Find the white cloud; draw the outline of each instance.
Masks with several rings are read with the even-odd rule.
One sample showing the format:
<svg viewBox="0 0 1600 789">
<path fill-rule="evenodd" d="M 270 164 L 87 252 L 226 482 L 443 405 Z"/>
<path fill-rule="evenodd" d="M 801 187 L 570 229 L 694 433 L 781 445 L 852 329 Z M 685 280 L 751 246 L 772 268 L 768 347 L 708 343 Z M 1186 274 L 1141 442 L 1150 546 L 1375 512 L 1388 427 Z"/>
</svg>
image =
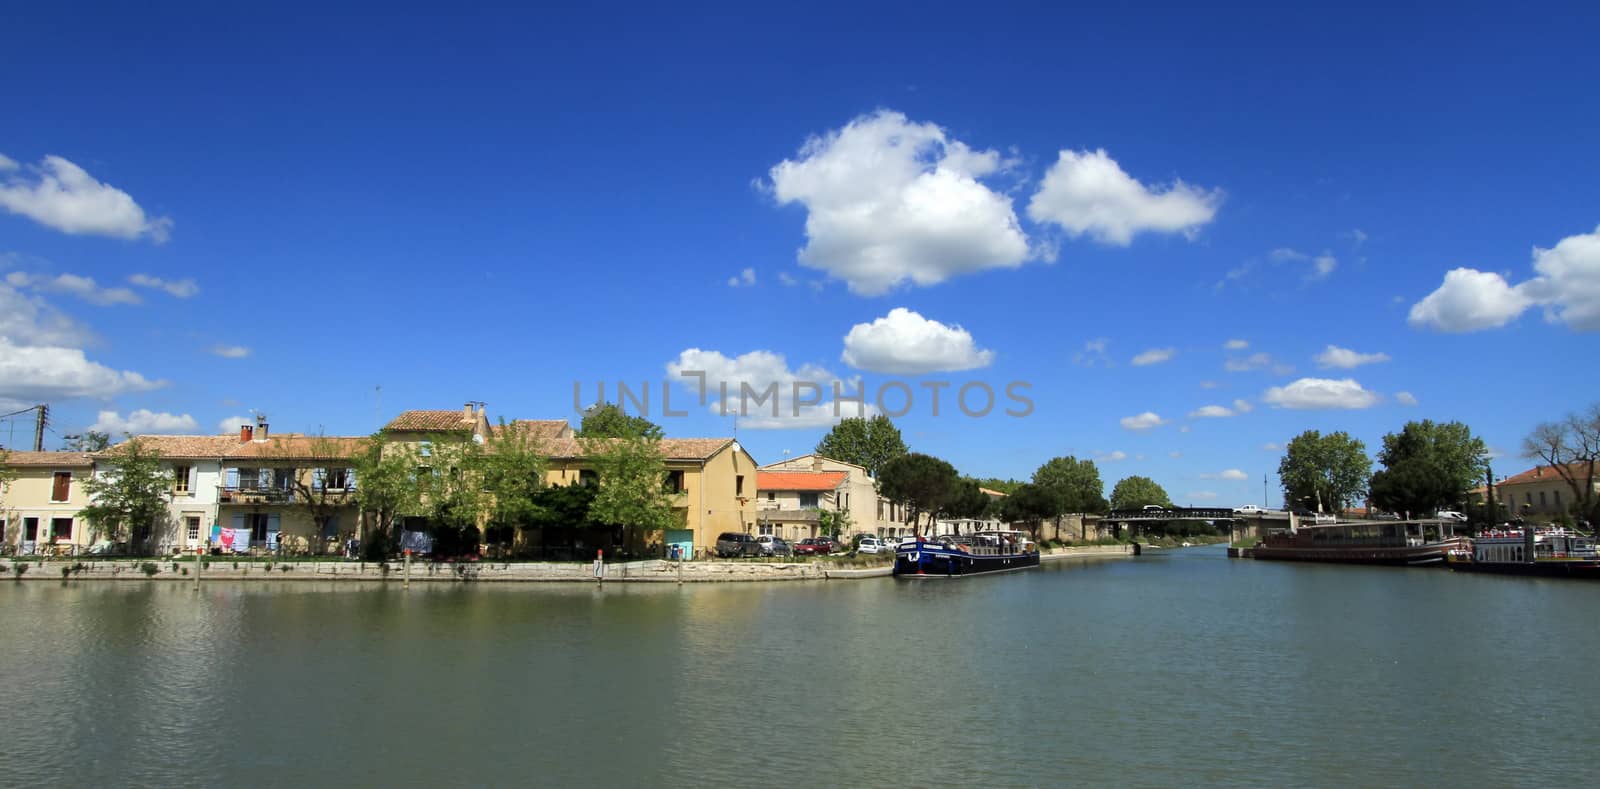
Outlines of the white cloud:
<svg viewBox="0 0 1600 789">
<path fill-rule="evenodd" d="M 1235 412 L 1224 406 L 1212 404 L 1204 406 L 1189 413 L 1189 418 L 1223 418 L 1235 416 Z"/>
<path fill-rule="evenodd" d="M 1441 286 L 1410 309 L 1407 321 L 1414 327 L 1425 327 L 1447 332 L 1467 332 L 1504 326 L 1532 305 L 1533 301 L 1521 288 L 1513 287 L 1498 273 L 1484 272 L 1468 268 L 1457 268 L 1447 273 Z"/>
<path fill-rule="evenodd" d="M 1269 442 L 1264 444 L 1263 444 L 1261 448 L 1266 451 L 1281 451 L 1282 446 L 1274 442 Z"/>
<path fill-rule="evenodd" d="M 1547 321 L 1561 323 L 1575 331 L 1600 331 L 1600 227 L 1595 232 L 1566 237 L 1550 249 L 1535 248 L 1532 255 L 1536 276 L 1512 286 L 1502 274 L 1459 267 L 1447 273 L 1441 286 L 1411 308 L 1408 319 L 1411 326 L 1447 332 L 1467 332 L 1504 326 L 1533 306 L 1543 306 Z"/>
<path fill-rule="evenodd" d="M 1188 499 L 1195 500 L 1208 501 L 1217 499 L 1219 497 L 1216 492 L 1208 491 L 1193 491 L 1188 494 Z"/>
<path fill-rule="evenodd" d="M 1233 408 L 1236 413 L 1248 413 L 1253 410 L 1253 405 L 1247 401 L 1242 399 L 1235 399 L 1233 402 Z"/>
<path fill-rule="evenodd" d="M 1407 391 L 1401 391 L 1394 394 L 1395 400 L 1402 405 L 1410 406 L 1414 406 L 1418 404 L 1417 398 L 1411 393 Z"/>
<path fill-rule="evenodd" d="M 233 359 L 244 358 L 250 355 L 251 351 L 248 347 L 219 344 L 210 349 L 210 353 L 220 357 Z"/>
<path fill-rule="evenodd" d="M 1199 475 L 1200 479 L 1234 481 L 1243 481 L 1249 478 L 1247 474 L 1243 471 L 1238 469 L 1228 469 L 1221 472 L 1211 473 L 1203 473 Z"/>
<path fill-rule="evenodd" d="M 1337 267 L 1338 263 L 1336 258 L 1332 254 L 1324 253 L 1314 258 L 1312 262 L 1313 268 L 1313 273 L 1309 276 L 1313 279 L 1323 279 L 1330 275 Z"/>
<path fill-rule="evenodd" d="M 1276 407 L 1301 410 L 1340 409 L 1364 409 L 1376 404 L 1379 398 L 1375 393 L 1364 389 L 1354 379 L 1340 379 L 1301 378 L 1283 387 L 1272 387 L 1263 394 L 1262 400 Z"/>
<path fill-rule="evenodd" d="M 1331 252 L 1325 251 L 1318 255 L 1312 255 L 1289 247 L 1272 249 L 1268 254 L 1268 258 L 1275 263 L 1305 263 L 1310 265 L 1311 271 L 1306 274 L 1308 280 L 1319 280 L 1327 277 L 1339 266 L 1336 258 Z"/>
<path fill-rule="evenodd" d="M 6 284 L 0 284 L 0 337 L 8 337 L 19 345 L 80 346 L 92 340 L 92 334 L 87 328 L 61 313 L 36 296 L 28 296 Z"/>
<path fill-rule="evenodd" d="M 1209 390 L 1218 388 L 1219 386 L 1218 382 L 1210 380 L 1205 380 L 1200 382 L 1199 386 L 1203 389 Z"/>
<path fill-rule="evenodd" d="M 217 427 L 218 433 L 225 434 L 233 434 L 238 433 L 239 429 L 242 425 L 254 425 L 255 421 L 253 417 L 247 416 L 231 416 L 220 420 Z"/>
<path fill-rule="evenodd" d="M 952 277 L 993 268 L 1017 268 L 1030 258 L 1028 239 L 1021 228 L 1009 197 L 986 186 L 978 179 L 1002 171 L 1007 165 L 994 150 L 975 151 L 934 124 L 910 122 L 903 114 L 886 110 L 856 118 L 840 129 L 807 140 L 796 159 L 783 161 L 769 170 L 771 192 L 779 204 L 799 203 L 807 209 L 807 244 L 798 254 L 799 263 L 845 281 L 853 293 L 878 296 L 907 281 L 919 286 L 931 286 Z"/>
<path fill-rule="evenodd" d="M 1223 196 L 1220 190 L 1203 190 L 1175 180 L 1167 189 L 1152 189 L 1129 176 L 1104 150 L 1090 152 L 1062 150 L 1056 163 L 1047 171 L 1039 188 L 1027 205 L 1027 214 L 1035 222 L 1057 224 L 1074 237 L 1086 234 L 1100 243 L 1127 246 L 1138 232 L 1193 232 L 1213 219 Z"/>
<path fill-rule="evenodd" d="M 1249 347 L 1249 342 L 1243 339 L 1230 339 L 1224 343 L 1223 347 L 1227 350 L 1243 350 Z"/>
<path fill-rule="evenodd" d="M 0 336 L 0 399 L 24 403 L 45 402 L 81 397 L 106 398 L 125 392 L 150 390 L 164 386 L 166 382 L 149 380 L 136 372 L 115 370 L 89 360 L 81 349 L 63 347 L 18 345 L 9 337 Z"/>
<path fill-rule="evenodd" d="M 69 273 L 65 273 L 52 277 L 47 277 L 16 271 L 6 275 L 6 283 L 15 287 L 25 287 L 44 292 L 69 294 L 96 305 L 138 304 L 142 301 L 137 294 L 126 288 L 104 288 L 99 286 L 93 278 Z"/>
<path fill-rule="evenodd" d="M 1169 452 L 1168 454 L 1170 458 L 1177 459 L 1182 457 L 1182 452 L 1174 450 Z"/>
<path fill-rule="evenodd" d="M 1158 348 L 1144 351 L 1133 358 L 1131 362 L 1132 366 L 1143 366 L 1156 364 L 1170 360 L 1177 352 L 1175 348 Z"/>
<path fill-rule="evenodd" d="M 172 224 L 170 217 L 148 218 L 145 212 L 127 193 L 96 180 L 80 167 L 64 158 L 52 155 L 44 158 L 39 165 L 31 169 L 37 177 L 13 176 L 0 183 L 0 207 L 54 229 L 70 234 L 102 235 L 128 239 L 147 237 L 160 244 L 166 240 Z M 0 171 L 20 172 L 15 163 L 8 159 L 11 164 Z"/>
<path fill-rule="evenodd" d="M 978 348 L 970 333 L 959 326 L 946 325 L 904 308 L 895 308 L 886 316 L 869 323 L 855 324 L 845 337 L 841 359 L 852 367 L 873 372 L 914 375 L 939 371 L 960 371 L 988 366 L 994 357 L 993 351 Z"/>
<path fill-rule="evenodd" d="M 1304 262 L 1310 260 L 1310 256 L 1306 254 L 1290 248 L 1278 248 L 1269 252 L 1269 258 L 1275 262 Z"/>
<path fill-rule="evenodd" d="M 188 414 L 176 415 L 163 412 L 158 413 L 145 409 L 139 409 L 129 413 L 126 419 L 120 417 L 115 410 L 99 410 L 97 421 L 88 429 L 108 434 L 114 437 L 122 435 L 192 433 L 197 430 L 197 422 Z"/>
<path fill-rule="evenodd" d="M 1245 357 L 1235 357 L 1227 359 L 1224 364 L 1224 370 L 1231 372 L 1244 372 L 1270 368 L 1274 374 L 1285 375 L 1293 372 L 1293 366 L 1276 362 L 1269 353 L 1258 352 Z"/>
<path fill-rule="evenodd" d="M 731 417 L 738 413 L 740 429 L 800 429 L 832 426 L 843 418 L 876 415 L 879 411 L 874 401 L 879 392 L 863 389 L 860 379 L 844 380 L 822 367 L 808 364 L 792 371 L 783 355 L 759 349 L 731 358 L 719 352 L 690 348 L 666 365 L 669 376 L 699 400 L 674 402 L 671 408 L 684 411 L 702 401 L 713 415 Z M 899 393 L 891 391 L 884 394 L 885 404 L 894 410 L 903 407 Z M 848 399 L 863 394 L 868 400 L 863 407 Z M 836 388 L 846 399 L 833 403 Z"/>
<path fill-rule="evenodd" d="M 1100 454 L 1096 456 L 1096 460 L 1102 462 L 1118 462 L 1127 459 L 1127 454 L 1122 451 L 1118 450 L 1107 453 Z"/>
<path fill-rule="evenodd" d="M 1152 429 L 1167 423 L 1157 413 L 1147 411 L 1137 415 L 1121 418 L 1120 423 L 1123 428 L 1134 431 L 1142 431 Z"/>
<path fill-rule="evenodd" d="M 18 169 L 19 165 L 17 162 L 2 154 L 0 154 L 0 172 L 9 171 Z"/>
<path fill-rule="evenodd" d="M 1191 432 L 1191 427 L 1188 425 L 1181 425 L 1178 429 L 1180 433 L 1187 433 Z"/>
<path fill-rule="evenodd" d="M 737 275 L 728 279 L 728 287 L 748 287 L 756 284 L 756 273 L 754 269 L 750 267 L 746 267 Z"/>
<path fill-rule="evenodd" d="M 1324 351 L 1316 356 L 1315 360 L 1321 368 L 1351 369 L 1364 365 L 1389 361 L 1391 357 L 1384 353 L 1361 353 L 1329 344 Z"/>
<path fill-rule="evenodd" d="M 186 299 L 198 294 L 199 289 L 195 281 L 189 277 L 179 280 L 166 280 L 140 273 L 129 276 L 129 282 L 139 286 L 160 289 L 177 298 Z"/>
<path fill-rule="evenodd" d="M 778 274 L 778 278 L 781 284 L 788 288 L 799 284 L 799 280 L 789 273 L 781 270 Z"/>
</svg>

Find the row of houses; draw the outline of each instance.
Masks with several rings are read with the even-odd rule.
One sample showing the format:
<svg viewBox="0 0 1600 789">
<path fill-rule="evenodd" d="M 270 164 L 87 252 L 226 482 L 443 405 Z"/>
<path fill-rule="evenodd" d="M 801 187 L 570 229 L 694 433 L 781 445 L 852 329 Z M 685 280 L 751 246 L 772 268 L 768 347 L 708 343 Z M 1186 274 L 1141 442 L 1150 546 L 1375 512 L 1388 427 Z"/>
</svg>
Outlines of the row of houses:
<svg viewBox="0 0 1600 789">
<path fill-rule="evenodd" d="M 163 552 L 197 550 L 225 538 L 230 547 L 318 554 L 339 552 L 349 539 L 360 539 L 368 521 L 356 504 L 360 483 L 353 459 L 367 437 L 274 435 L 264 417 L 222 436 L 149 435 L 138 437 L 143 445 L 158 452 L 172 479 L 166 520 L 130 536 Z M 875 482 L 863 467 L 811 454 L 762 467 L 734 438 L 665 438 L 659 442 L 667 471 L 666 482 L 679 527 L 662 534 L 662 545 L 700 556 L 712 550 L 719 533 L 775 534 L 791 541 L 824 534 L 824 515 L 845 532 L 895 536 L 911 532 L 902 507 L 879 498 Z M 83 483 L 104 463 L 94 454 L 70 452 L 11 452 L 6 463 L 17 476 L 0 495 L 0 542 L 14 552 L 76 552 L 91 547 L 95 537 L 80 512 L 90 503 Z M 530 439 L 547 460 L 545 483 L 555 485 L 595 481 L 594 466 L 567 420 L 519 420 L 492 425 L 481 404 L 469 403 L 459 410 L 414 410 L 401 413 L 384 427 L 385 447 L 409 451 L 425 472 L 436 441 L 495 441 L 503 430 Z M 940 524 L 943 529 L 969 531 L 994 523 Z"/>
</svg>

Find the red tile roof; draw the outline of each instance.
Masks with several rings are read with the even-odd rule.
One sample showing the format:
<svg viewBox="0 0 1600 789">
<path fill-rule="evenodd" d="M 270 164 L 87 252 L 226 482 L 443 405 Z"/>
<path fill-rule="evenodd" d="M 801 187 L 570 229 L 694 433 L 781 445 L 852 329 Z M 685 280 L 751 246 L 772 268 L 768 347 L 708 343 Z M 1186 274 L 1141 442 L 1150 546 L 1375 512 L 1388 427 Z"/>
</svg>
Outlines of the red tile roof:
<svg viewBox="0 0 1600 789">
<path fill-rule="evenodd" d="M 756 490 L 787 491 L 835 491 L 848 477 L 847 472 L 758 471 Z"/>
<path fill-rule="evenodd" d="M 159 452 L 164 458 L 179 459 L 222 459 L 329 460 L 347 459 L 355 455 L 365 439 L 361 437 L 309 436 L 293 434 L 271 436 L 266 441 L 240 441 L 236 434 L 218 436 L 149 435 L 137 437 L 146 447 Z M 97 453 L 97 458 L 106 453 Z"/>
<path fill-rule="evenodd" d="M 472 430 L 476 423 L 475 418 L 466 417 L 462 410 L 408 410 L 400 414 L 385 426 L 385 430 L 408 431 L 465 431 Z"/>
<path fill-rule="evenodd" d="M 670 460 L 706 460 L 716 455 L 735 441 L 730 438 L 664 438 L 659 441 L 664 459 Z M 582 439 L 564 438 L 541 444 L 539 450 L 554 459 L 578 459 L 588 456 Z M 617 439 L 586 439 L 592 442 L 609 442 Z"/>
<path fill-rule="evenodd" d="M 507 430 L 521 432 L 528 437 L 541 444 L 549 444 L 559 439 L 572 437 L 572 429 L 570 423 L 563 419 L 548 419 L 546 420 L 514 420 L 506 425 Z"/>
<path fill-rule="evenodd" d="M 1497 483 L 1497 487 L 1525 484 L 1555 482 L 1564 482 L 1564 479 L 1554 466 L 1542 465 L 1507 478 Z M 1569 463 L 1566 467 L 1568 471 L 1575 479 L 1582 480 L 1589 475 L 1588 463 Z M 1597 477 L 1600 477 L 1600 468 L 1597 468 Z"/>
<path fill-rule="evenodd" d="M 92 465 L 92 459 L 90 455 L 81 452 L 11 451 L 5 457 L 5 465 L 15 467 L 88 467 Z"/>
</svg>

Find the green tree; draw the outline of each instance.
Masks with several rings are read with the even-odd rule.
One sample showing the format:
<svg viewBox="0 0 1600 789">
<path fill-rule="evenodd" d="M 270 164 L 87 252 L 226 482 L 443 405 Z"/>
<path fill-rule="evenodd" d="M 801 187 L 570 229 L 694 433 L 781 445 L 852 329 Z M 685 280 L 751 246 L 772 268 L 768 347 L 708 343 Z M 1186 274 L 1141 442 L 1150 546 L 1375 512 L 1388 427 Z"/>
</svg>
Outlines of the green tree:
<svg viewBox="0 0 1600 789">
<path fill-rule="evenodd" d="M 833 537 L 837 539 L 850 530 L 853 524 L 851 516 L 848 510 L 842 510 L 836 511 L 822 510 L 819 516 L 819 529 L 822 534 Z"/>
<path fill-rule="evenodd" d="M 680 523 L 665 487 L 666 469 L 659 441 L 635 436 L 631 438 L 583 439 L 585 454 L 590 459 L 599 478 L 599 486 L 589 512 L 590 518 L 596 522 L 624 527 L 629 537 L 628 548 L 636 550 L 642 546 L 642 537 L 645 533 L 674 528 Z"/>
<path fill-rule="evenodd" d="M 1104 486 L 1095 463 L 1089 459 L 1079 460 L 1071 455 L 1054 458 L 1041 465 L 1034 473 L 1031 483 L 1047 492 L 1056 502 L 1054 518 L 1069 513 L 1103 514 L 1109 509 L 1104 494 Z"/>
<path fill-rule="evenodd" d="M 1317 430 L 1308 430 L 1291 440 L 1280 463 L 1279 475 L 1287 505 L 1292 508 L 1305 505 L 1319 512 L 1340 512 L 1366 494 L 1372 461 L 1366 456 L 1364 444 L 1341 431 L 1323 435 Z"/>
<path fill-rule="evenodd" d="M 80 512 L 96 536 L 116 541 L 121 539 L 124 527 L 128 529 L 130 547 L 136 553 L 146 553 L 152 547 L 149 543 L 157 527 L 164 525 L 168 518 L 168 496 L 174 482 L 171 470 L 163 467 L 161 452 L 146 447 L 140 439 L 134 438 L 105 452 L 98 461 L 105 466 L 84 482 L 85 490 L 91 503 Z"/>
<path fill-rule="evenodd" d="M 908 449 L 899 430 L 887 416 L 877 415 L 870 418 L 845 418 L 832 428 L 817 444 L 815 452 L 826 457 L 864 467 L 875 479 L 889 462 L 908 453 Z"/>
<path fill-rule="evenodd" d="M 1047 490 L 1037 485 L 1026 483 L 1019 486 L 1004 499 L 1001 508 L 1001 518 L 1008 523 L 1036 523 L 1056 517 L 1059 513 L 1057 499 Z"/>
<path fill-rule="evenodd" d="M 361 441 L 353 457 L 358 483 L 354 499 L 365 515 L 367 528 L 362 533 L 362 555 L 370 560 L 382 560 L 393 554 L 394 526 L 400 517 L 423 514 L 419 480 L 416 476 L 421 458 L 408 445 L 388 442 L 386 434 L 381 432 Z"/>
<path fill-rule="evenodd" d="M 978 481 L 968 478 L 958 480 L 952 488 L 946 501 L 941 505 L 939 514 L 951 519 L 980 519 L 990 515 L 994 500 L 982 491 Z"/>
<path fill-rule="evenodd" d="M 907 522 L 919 534 L 921 515 L 935 516 L 952 496 L 960 479 L 954 467 L 946 461 L 921 453 L 908 453 L 890 460 L 883 467 L 878 478 L 880 493 L 890 500 L 906 505 Z"/>
<path fill-rule="evenodd" d="M 64 451 L 91 453 L 105 451 L 110 445 L 110 436 L 106 433 L 92 430 L 88 430 L 83 434 L 66 441 L 63 447 Z"/>
<path fill-rule="evenodd" d="M 1026 483 L 1013 479 L 1001 479 L 992 477 L 990 478 L 980 478 L 976 480 L 980 486 L 992 490 L 1009 495 L 1015 492 Z"/>
<path fill-rule="evenodd" d="M 1377 459 L 1385 468 L 1373 474 L 1370 483 L 1370 498 L 1378 508 L 1411 516 L 1457 506 L 1465 499 L 1467 493 L 1484 475 L 1489 460 L 1486 444 L 1461 422 L 1436 423 L 1429 420 L 1408 422 L 1399 433 L 1386 434 Z"/>
<path fill-rule="evenodd" d="M 481 539 L 480 527 L 489 511 L 490 497 L 485 487 L 483 469 L 486 452 L 483 444 L 472 441 L 434 441 L 428 465 L 432 477 L 424 482 L 425 488 L 421 496 L 422 509 L 432 531 L 435 556 L 476 555 Z"/>
<path fill-rule="evenodd" d="M 586 410 L 576 434 L 580 438 L 625 438 L 659 440 L 664 436 L 662 428 L 641 416 L 631 416 L 625 413 L 619 405 L 611 403 L 600 403 Z"/>
<path fill-rule="evenodd" d="M 5 512 L 5 498 L 10 486 L 18 476 L 16 470 L 9 465 L 10 452 L 4 448 L 0 446 L 0 513 Z"/>
<path fill-rule="evenodd" d="M 1537 459 L 1552 467 L 1568 486 L 1572 493 L 1571 514 L 1591 524 L 1600 524 L 1600 495 L 1596 495 L 1597 468 L 1600 464 L 1600 401 L 1582 411 L 1572 413 L 1559 421 L 1539 424 L 1523 443 L 1524 456 Z"/>
<path fill-rule="evenodd" d="M 502 421 L 495 440 L 488 445 L 480 460 L 479 472 L 489 497 L 486 542 L 503 547 L 511 542 L 516 532 L 529 528 L 542 513 L 540 494 L 545 488 L 546 458 L 532 433 L 508 428 Z"/>
<path fill-rule="evenodd" d="M 1151 504 L 1172 508 L 1172 503 L 1166 491 L 1152 479 L 1144 476 L 1133 475 L 1122 479 L 1115 485 L 1111 496 L 1110 507 L 1114 510 L 1136 510 Z"/>
</svg>

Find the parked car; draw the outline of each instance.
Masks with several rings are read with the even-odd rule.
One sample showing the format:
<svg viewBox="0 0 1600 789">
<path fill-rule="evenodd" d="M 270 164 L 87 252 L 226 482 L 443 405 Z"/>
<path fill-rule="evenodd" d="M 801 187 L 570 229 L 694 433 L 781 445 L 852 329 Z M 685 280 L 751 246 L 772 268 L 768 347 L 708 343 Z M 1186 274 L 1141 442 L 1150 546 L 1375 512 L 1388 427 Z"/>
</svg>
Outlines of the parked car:
<svg viewBox="0 0 1600 789">
<path fill-rule="evenodd" d="M 715 545 L 715 550 L 718 556 L 725 558 L 735 557 L 756 556 L 760 555 L 764 551 L 752 535 L 734 532 L 727 532 L 719 535 Z"/>
<path fill-rule="evenodd" d="M 1156 504 L 1148 504 L 1143 506 L 1143 510 L 1146 512 L 1158 512 L 1165 511 L 1167 508 L 1162 505 Z"/>
<path fill-rule="evenodd" d="M 1435 514 L 1438 519 L 1460 522 L 1465 522 L 1469 519 L 1462 513 L 1457 511 L 1440 511 Z"/>
<path fill-rule="evenodd" d="M 1233 513 L 1249 515 L 1254 514 L 1261 514 L 1269 511 L 1261 506 L 1251 504 L 1233 508 Z"/>
<path fill-rule="evenodd" d="M 1315 524 L 1330 523 L 1335 523 L 1337 520 L 1336 516 L 1329 514 L 1316 513 L 1307 509 L 1297 509 L 1292 512 L 1302 521 L 1308 521 Z"/>
<path fill-rule="evenodd" d="M 754 538 L 762 556 L 791 556 L 795 553 L 789 543 L 780 537 L 772 535 L 761 535 Z"/>
<path fill-rule="evenodd" d="M 876 554 L 886 550 L 886 546 L 876 537 L 870 536 L 866 536 L 861 538 L 856 550 L 858 553 L 871 554 Z"/>
<path fill-rule="evenodd" d="M 837 548 L 837 544 L 831 537 L 813 537 L 802 539 L 793 546 L 795 555 L 825 555 L 834 552 Z"/>
</svg>

